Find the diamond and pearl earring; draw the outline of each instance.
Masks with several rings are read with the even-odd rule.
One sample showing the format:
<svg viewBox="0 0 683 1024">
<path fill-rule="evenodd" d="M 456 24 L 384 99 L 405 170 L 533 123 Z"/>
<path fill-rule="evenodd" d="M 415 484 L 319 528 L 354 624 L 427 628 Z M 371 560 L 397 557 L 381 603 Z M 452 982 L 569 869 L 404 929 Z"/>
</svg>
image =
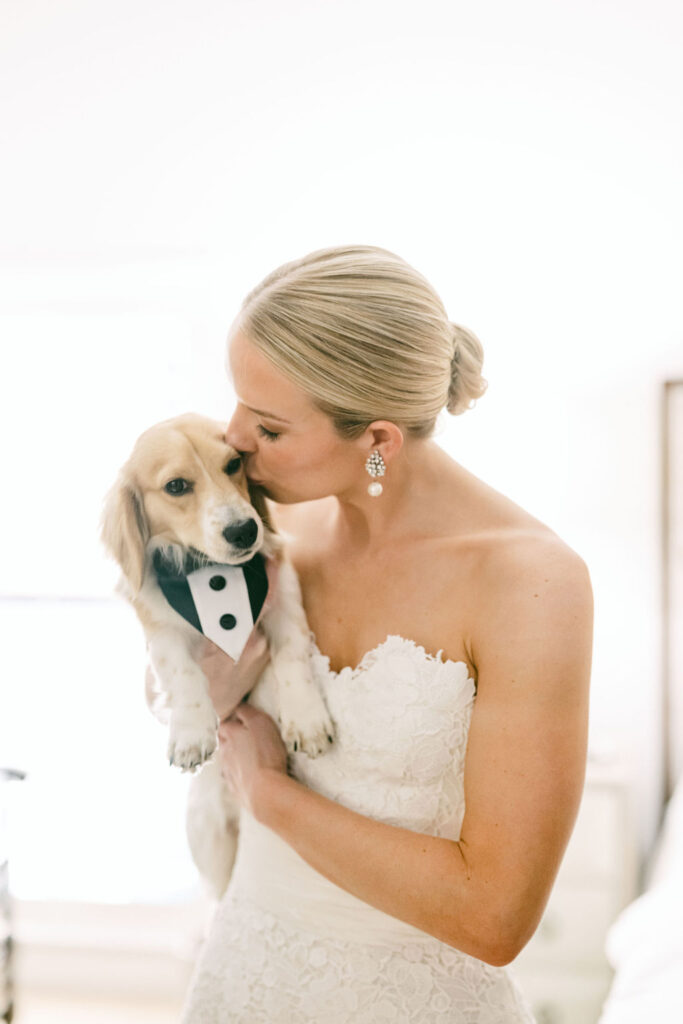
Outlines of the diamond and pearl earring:
<svg viewBox="0 0 683 1024">
<path fill-rule="evenodd" d="M 373 450 L 365 463 L 365 467 L 367 471 L 373 478 L 383 476 L 386 471 L 386 465 L 379 450 Z M 378 481 L 374 480 L 368 486 L 368 493 L 372 496 L 379 496 L 383 490 L 382 484 Z"/>
</svg>

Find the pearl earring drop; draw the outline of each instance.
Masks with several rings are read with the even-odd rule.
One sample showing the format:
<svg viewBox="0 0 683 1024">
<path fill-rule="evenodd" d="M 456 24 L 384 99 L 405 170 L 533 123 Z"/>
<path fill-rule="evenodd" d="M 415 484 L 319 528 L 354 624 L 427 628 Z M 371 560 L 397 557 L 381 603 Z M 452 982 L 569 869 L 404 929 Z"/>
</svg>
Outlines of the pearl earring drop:
<svg viewBox="0 0 683 1024">
<path fill-rule="evenodd" d="M 368 458 L 366 462 L 365 467 L 370 476 L 375 477 L 383 476 L 386 471 L 386 465 L 379 450 L 373 450 Z M 368 486 L 368 493 L 372 496 L 379 496 L 383 490 L 382 484 L 378 481 L 373 481 Z"/>
</svg>

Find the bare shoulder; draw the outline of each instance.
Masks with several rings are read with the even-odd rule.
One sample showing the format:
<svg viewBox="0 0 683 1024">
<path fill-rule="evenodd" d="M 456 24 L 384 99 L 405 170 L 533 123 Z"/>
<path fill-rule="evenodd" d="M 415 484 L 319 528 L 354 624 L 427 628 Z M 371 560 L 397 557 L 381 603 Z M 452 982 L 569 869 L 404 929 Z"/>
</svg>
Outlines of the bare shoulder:
<svg viewBox="0 0 683 1024">
<path fill-rule="evenodd" d="M 582 558 L 548 526 L 510 499 L 458 465 L 453 475 L 453 485 L 443 506 L 449 508 L 446 532 L 448 536 L 447 546 L 454 552 L 452 562 L 461 569 L 467 582 L 468 604 L 472 613 L 470 621 L 479 633 L 491 622 L 499 628 L 502 622 L 513 621 L 516 609 L 522 617 L 527 617 L 534 604 L 560 609 L 571 604 L 592 610 L 592 595 L 588 569 Z M 458 510 L 459 520 L 451 523 L 450 508 Z"/>
<path fill-rule="evenodd" d="M 555 599 L 587 598 L 591 593 L 589 570 L 584 559 L 550 529 L 540 526 L 496 531 L 487 535 L 479 550 L 478 566 L 483 590 L 487 599 L 493 598 L 496 593 L 503 599 L 512 594 L 519 594 L 520 589 L 536 586 L 539 597 L 547 597 L 552 593 Z"/>
<path fill-rule="evenodd" d="M 471 642 L 473 656 L 479 670 L 514 661 L 549 665 L 567 659 L 589 663 L 592 646 L 593 596 L 589 570 L 584 560 L 549 528 L 530 528 L 505 531 L 488 539 L 477 557 L 477 581 Z"/>
</svg>

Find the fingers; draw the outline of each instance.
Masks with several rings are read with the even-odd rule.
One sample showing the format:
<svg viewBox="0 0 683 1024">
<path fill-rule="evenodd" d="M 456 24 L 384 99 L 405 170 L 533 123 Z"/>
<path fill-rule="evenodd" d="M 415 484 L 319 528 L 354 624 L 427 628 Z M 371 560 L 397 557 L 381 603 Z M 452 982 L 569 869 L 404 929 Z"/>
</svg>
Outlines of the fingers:
<svg viewBox="0 0 683 1024">
<path fill-rule="evenodd" d="M 219 738 L 224 740 L 228 738 L 230 734 L 230 726 L 248 727 L 249 723 L 260 717 L 268 717 L 266 713 L 246 703 L 241 703 L 225 718 L 219 723 L 218 732 Z"/>
<path fill-rule="evenodd" d="M 245 725 L 250 721 L 266 713 L 244 702 L 242 702 L 227 716 L 223 719 L 221 724 L 235 722 Z"/>
<path fill-rule="evenodd" d="M 241 703 L 235 710 L 233 713 L 234 716 L 242 719 L 243 720 L 248 720 L 252 718 L 257 717 L 261 714 L 265 714 L 263 712 L 253 706 L 246 703 Z"/>
<path fill-rule="evenodd" d="M 218 733 L 220 739 L 225 740 L 229 738 L 231 726 L 235 724 L 235 720 L 231 716 L 224 720 L 219 724 Z"/>
</svg>

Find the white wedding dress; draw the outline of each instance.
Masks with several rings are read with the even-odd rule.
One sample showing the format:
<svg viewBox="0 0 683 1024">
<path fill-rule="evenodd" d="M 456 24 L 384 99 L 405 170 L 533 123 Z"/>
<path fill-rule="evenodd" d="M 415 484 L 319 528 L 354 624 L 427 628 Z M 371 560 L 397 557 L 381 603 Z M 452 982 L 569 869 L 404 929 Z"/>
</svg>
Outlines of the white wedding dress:
<svg viewBox="0 0 683 1024">
<path fill-rule="evenodd" d="M 237 856 L 229 887 L 217 909 L 195 971 L 182 1018 L 183 1024 L 414 1024 L 534 1024 L 530 1009 L 505 968 L 490 966 L 357 899 L 319 874 L 276 834 L 242 812 Z M 463 769 L 475 687 L 464 662 L 443 661 L 409 640 L 393 634 L 365 656 L 357 667 L 334 672 L 311 636 L 311 663 L 338 731 L 333 747 L 315 760 L 298 753 L 291 758 L 292 773 L 304 784 L 352 810 L 382 822 L 433 835 L 458 839 L 464 812 Z"/>
</svg>

